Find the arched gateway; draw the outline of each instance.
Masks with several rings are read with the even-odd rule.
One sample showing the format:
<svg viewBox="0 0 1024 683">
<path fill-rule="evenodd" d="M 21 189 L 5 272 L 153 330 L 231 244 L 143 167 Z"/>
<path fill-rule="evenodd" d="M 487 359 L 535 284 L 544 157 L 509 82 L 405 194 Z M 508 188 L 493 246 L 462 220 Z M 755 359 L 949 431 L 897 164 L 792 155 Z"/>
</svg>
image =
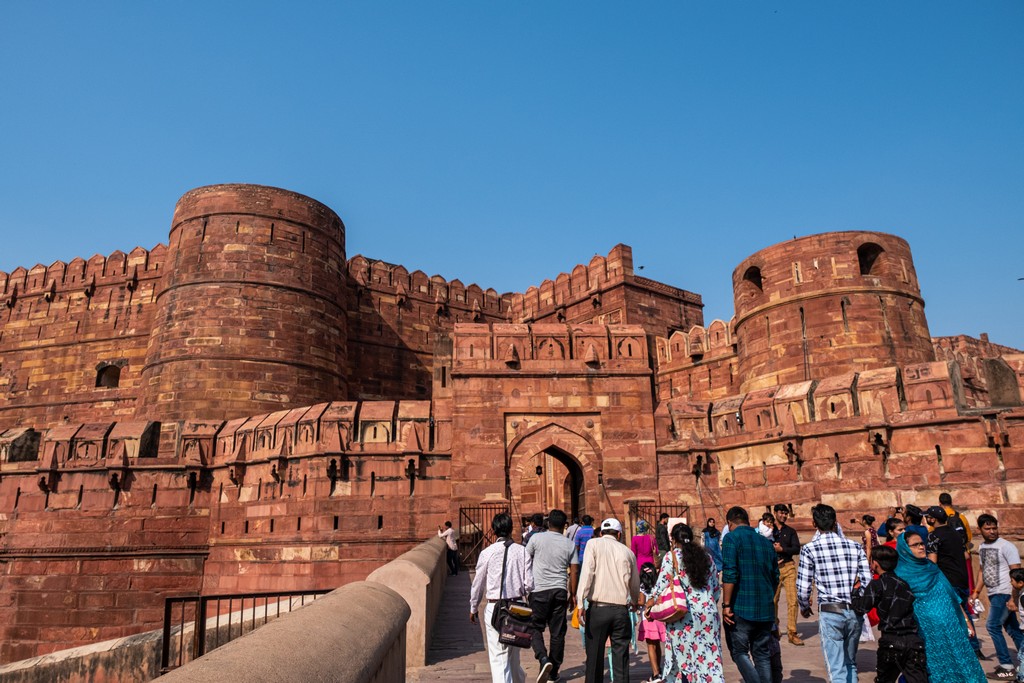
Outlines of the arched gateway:
<svg viewBox="0 0 1024 683">
<path fill-rule="evenodd" d="M 571 518 L 587 514 L 597 515 L 598 502 L 595 496 L 587 494 L 597 490 L 601 458 L 599 445 L 589 435 L 576 432 L 554 420 L 541 424 L 512 440 L 507 447 L 507 479 L 513 510 L 523 515 L 546 511 L 556 507 L 564 510 Z"/>
</svg>

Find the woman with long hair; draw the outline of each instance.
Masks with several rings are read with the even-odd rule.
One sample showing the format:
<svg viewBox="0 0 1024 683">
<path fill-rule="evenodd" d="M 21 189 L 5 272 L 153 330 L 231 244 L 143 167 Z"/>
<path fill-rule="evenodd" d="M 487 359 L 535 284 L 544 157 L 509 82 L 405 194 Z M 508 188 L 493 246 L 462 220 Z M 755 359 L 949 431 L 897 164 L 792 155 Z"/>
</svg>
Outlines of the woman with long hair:
<svg viewBox="0 0 1024 683">
<path fill-rule="evenodd" d="M 895 574 L 908 583 L 914 595 L 914 611 L 924 643 L 930 683 L 982 683 L 987 678 L 973 651 L 969 638 L 973 633 L 973 626 L 962 609 L 959 597 L 936 564 L 928 560 L 925 539 L 915 531 L 907 531 L 897 539 L 898 563 Z"/>
<path fill-rule="evenodd" d="M 718 608 L 722 590 L 710 557 L 705 549 L 693 541 L 693 532 L 686 524 L 678 523 L 670 530 L 674 548 L 663 559 L 661 570 L 652 594 L 657 596 L 670 587 L 674 578 L 678 576 L 687 598 L 688 612 L 684 618 L 666 625 L 666 644 L 661 679 L 666 683 L 724 683 L 720 641 L 721 623 Z"/>
</svg>

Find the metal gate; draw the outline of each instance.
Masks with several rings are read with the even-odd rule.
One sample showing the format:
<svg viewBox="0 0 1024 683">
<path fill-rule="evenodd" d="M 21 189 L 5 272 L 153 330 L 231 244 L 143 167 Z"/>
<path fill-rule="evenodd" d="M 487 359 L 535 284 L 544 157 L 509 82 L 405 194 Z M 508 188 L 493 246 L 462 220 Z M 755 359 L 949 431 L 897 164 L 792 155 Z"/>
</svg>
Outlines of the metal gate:
<svg viewBox="0 0 1024 683">
<path fill-rule="evenodd" d="M 470 507 L 460 507 L 459 512 L 458 535 L 458 553 L 460 564 L 465 567 L 475 567 L 480 551 L 495 541 L 491 525 L 494 516 L 500 513 L 509 513 L 509 506 L 503 502 L 493 504 L 486 504 Z"/>
<path fill-rule="evenodd" d="M 666 513 L 672 518 L 686 518 L 689 522 L 689 506 L 684 504 L 660 504 L 652 502 L 629 502 L 630 534 L 635 533 L 636 523 L 642 519 L 648 522 L 652 528 L 658 523 L 661 513 Z"/>
</svg>

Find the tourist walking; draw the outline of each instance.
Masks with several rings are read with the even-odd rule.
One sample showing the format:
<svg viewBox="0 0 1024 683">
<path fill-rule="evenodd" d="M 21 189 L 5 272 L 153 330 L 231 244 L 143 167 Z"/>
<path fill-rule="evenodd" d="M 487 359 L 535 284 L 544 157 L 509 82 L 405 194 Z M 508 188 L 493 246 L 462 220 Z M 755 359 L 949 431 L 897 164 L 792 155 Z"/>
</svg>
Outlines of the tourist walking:
<svg viewBox="0 0 1024 683">
<path fill-rule="evenodd" d="M 870 583 L 871 575 L 864 549 L 860 544 L 845 538 L 837 532 L 836 512 L 830 505 L 818 504 L 812 508 L 812 520 L 817 531 L 813 540 L 801 548 L 797 579 L 798 600 L 803 618 L 811 617 L 810 596 L 812 585 L 817 589 L 819 620 L 819 636 L 830 683 L 855 683 L 857 679 L 856 655 L 864 619 L 852 610 L 851 594 L 854 583 L 859 579 L 862 586 Z"/>
<path fill-rule="evenodd" d="M 686 524 L 678 523 L 671 530 L 672 550 L 665 555 L 653 594 L 658 595 L 670 587 L 677 576 L 686 595 L 688 611 L 682 619 L 665 625 L 666 641 L 665 655 L 661 678 L 666 683 L 724 683 L 720 638 L 721 624 L 717 606 L 721 595 L 721 587 L 709 554 L 699 545 L 693 542 L 693 532 Z"/>
<path fill-rule="evenodd" d="M 459 570 L 459 565 L 457 540 L 455 534 L 451 521 L 445 521 L 443 530 L 441 526 L 438 527 L 438 536 L 444 540 L 446 545 L 446 561 L 449 575 L 457 575 Z"/>
<path fill-rule="evenodd" d="M 653 596 L 659 573 L 654 564 L 650 563 L 644 563 L 639 567 L 640 585 L 640 601 L 641 613 L 638 625 L 637 640 L 646 644 L 653 675 L 643 683 L 662 683 L 661 673 L 663 666 L 663 648 L 665 644 L 666 630 L 664 622 L 648 619 L 646 607 L 650 607 L 650 602 Z"/>
<path fill-rule="evenodd" d="M 777 556 L 772 543 L 751 528 L 747 511 L 737 506 L 728 510 L 726 518 L 731 530 L 722 542 L 723 562 L 723 619 L 726 625 L 726 643 L 744 683 L 772 683 L 770 642 L 775 616 L 773 597 L 779 582 Z"/>
<path fill-rule="evenodd" d="M 705 526 L 702 532 L 702 542 L 705 548 L 712 558 L 717 572 L 721 572 L 723 565 L 721 546 L 722 535 L 716 526 L 716 520 L 713 518 L 708 518 Z"/>
<path fill-rule="evenodd" d="M 575 606 L 575 589 L 577 584 L 579 564 L 574 544 L 563 535 L 567 517 L 564 511 L 555 508 L 548 514 L 548 531 L 544 533 L 535 533 L 526 545 L 527 569 L 532 578 L 533 589 L 529 597 L 532 614 L 532 626 L 533 630 L 532 647 L 540 666 L 539 683 L 558 680 L 564 654 L 565 636 L 567 628 L 567 611 Z M 545 647 L 544 632 L 546 628 L 550 630 L 550 648 Z"/>
<path fill-rule="evenodd" d="M 898 560 L 897 550 L 886 545 L 878 548 L 873 552 L 870 561 L 871 572 L 878 575 L 866 587 L 857 579 L 852 595 L 852 604 L 856 612 L 866 613 L 873 609 L 877 611 L 881 636 L 878 641 L 875 683 L 895 683 L 901 674 L 904 678 L 905 683 L 928 683 L 928 678 L 924 642 L 920 635 L 913 608 L 914 596 L 908 584 L 894 573 Z"/>
<path fill-rule="evenodd" d="M 492 683 L 525 683 L 525 672 L 520 664 L 519 656 L 520 648 L 508 646 L 499 642 L 497 629 L 493 626 L 493 614 L 500 599 L 523 599 L 532 589 L 530 574 L 527 570 L 527 555 L 525 547 L 512 540 L 513 520 L 507 513 L 499 513 L 492 519 L 492 530 L 497 540 L 480 553 L 471 590 L 470 603 L 470 621 L 476 624 L 479 605 L 486 598 L 486 605 L 482 615 L 485 627 L 486 641 Z"/>
<path fill-rule="evenodd" d="M 786 523 L 791 515 L 788 506 L 777 503 L 774 508 L 776 527 L 773 537 L 773 543 L 778 562 L 780 579 L 774 595 L 777 622 L 779 600 L 784 587 L 787 599 L 787 629 L 789 642 L 796 646 L 803 646 L 804 642 L 799 636 L 796 629 L 798 608 L 796 587 L 797 559 L 800 549 L 800 542 L 796 531 Z"/>
<path fill-rule="evenodd" d="M 927 556 L 929 560 L 935 563 L 958 595 L 963 609 L 972 625 L 971 645 L 977 656 L 981 657 L 981 647 L 973 627 L 973 618 L 968 604 L 969 590 L 969 580 L 967 568 L 966 550 L 962 534 L 949 525 L 946 510 L 939 506 L 932 506 L 925 513 L 925 519 L 932 529 L 926 540 Z"/>
<path fill-rule="evenodd" d="M 641 519 L 636 524 L 636 534 L 632 537 L 630 545 L 632 551 L 635 555 L 638 567 L 646 563 L 654 563 L 659 550 L 650 526 L 645 520 Z"/>
<path fill-rule="evenodd" d="M 585 629 L 585 648 L 586 654 L 585 683 L 602 683 L 604 678 L 606 642 L 611 639 L 611 665 L 613 679 L 618 683 L 629 683 L 628 650 L 634 632 L 630 612 L 639 602 L 639 575 L 634 554 L 619 540 L 623 529 L 618 519 L 610 518 L 602 522 L 599 536 L 592 539 L 587 545 L 580 571 L 577 603 L 586 607 L 580 614 L 580 620 Z"/>
<path fill-rule="evenodd" d="M 578 562 L 582 567 L 586 546 L 593 537 L 595 531 L 593 526 L 594 520 L 592 516 L 588 515 L 583 515 L 581 519 L 581 525 L 575 533 L 574 544 L 578 558 Z"/>
<path fill-rule="evenodd" d="M 930 683 L 980 683 L 985 680 L 985 675 L 969 641 L 969 635 L 973 633 L 973 626 L 962 608 L 960 599 L 937 565 L 927 559 L 926 540 L 916 532 L 906 531 L 897 541 L 898 564 L 896 568 L 896 575 L 908 583 L 915 597 L 914 612 L 925 647 Z"/>
<path fill-rule="evenodd" d="M 655 564 L 660 567 L 660 563 L 664 555 L 671 546 L 671 542 L 669 536 L 668 522 L 671 517 L 666 513 L 662 512 L 659 516 L 659 520 L 656 526 L 655 533 L 655 539 L 659 549 Z"/>
<path fill-rule="evenodd" d="M 1022 567 L 1019 553 L 1013 544 L 1000 537 L 997 518 L 987 513 L 978 517 L 978 526 L 984 541 L 979 547 L 979 555 L 981 563 L 982 581 L 978 582 L 973 594 L 975 598 L 979 597 L 983 589 L 987 591 L 990 605 L 986 628 L 992 640 L 999 664 L 991 676 L 997 680 L 1014 680 L 1014 666 L 1003 631 L 1010 635 L 1019 654 L 1024 647 L 1024 635 L 1016 613 L 1009 571 Z"/>
</svg>

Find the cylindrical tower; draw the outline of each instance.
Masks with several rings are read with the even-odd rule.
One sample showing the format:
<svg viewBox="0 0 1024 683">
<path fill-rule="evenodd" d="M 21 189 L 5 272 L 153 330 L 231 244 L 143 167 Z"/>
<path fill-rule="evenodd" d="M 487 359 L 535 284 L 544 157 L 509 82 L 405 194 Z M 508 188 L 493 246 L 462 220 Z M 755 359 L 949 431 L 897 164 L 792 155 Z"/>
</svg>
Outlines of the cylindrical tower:
<svg viewBox="0 0 1024 683">
<path fill-rule="evenodd" d="M 138 413 L 150 419 L 181 420 L 192 418 L 225 419 L 346 398 L 347 323 L 343 298 L 345 258 L 343 223 L 331 209 L 308 197 L 281 189 L 252 185 L 232 184 L 203 187 L 187 192 L 177 203 L 169 238 L 167 258 L 145 364 Z"/>
<path fill-rule="evenodd" d="M 853 231 L 808 236 L 768 247 L 745 259 L 733 273 L 736 318 L 734 324 L 742 392 L 849 372 L 935 360 L 934 353 L 909 246 L 905 240 L 885 233 Z"/>
</svg>

